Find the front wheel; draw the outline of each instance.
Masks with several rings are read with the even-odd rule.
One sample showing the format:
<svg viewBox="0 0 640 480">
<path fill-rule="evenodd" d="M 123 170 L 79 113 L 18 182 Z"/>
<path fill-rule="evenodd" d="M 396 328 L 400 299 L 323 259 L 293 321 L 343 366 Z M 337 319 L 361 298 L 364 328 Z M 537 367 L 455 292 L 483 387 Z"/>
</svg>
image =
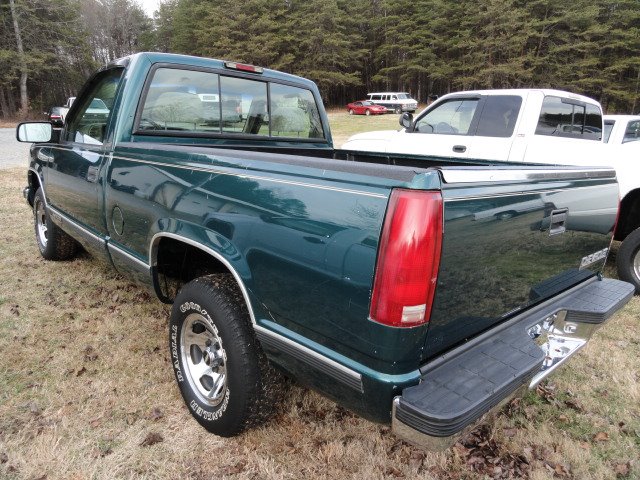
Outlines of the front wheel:
<svg viewBox="0 0 640 480">
<path fill-rule="evenodd" d="M 215 434 L 226 437 L 233 436 L 266 420 L 274 406 L 277 377 L 257 342 L 243 297 L 230 274 L 217 274 L 198 278 L 184 285 L 174 302 L 170 320 L 170 348 L 175 376 L 182 395 L 193 417 L 206 429 Z"/>
<path fill-rule="evenodd" d="M 365 112 L 365 115 L 369 116 L 370 114 L 371 116 L 371 112 L 368 108 Z"/>
<path fill-rule="evenodd" d="M 75 240 L 53 223 L 47 210 L 43 190 L 39 188 L 34 197 L 33 209 L 34 215 L 34 225 L 36 240 L 42 257 L 48 260 L 66 260 L 72 258 L 78 249 Z"/>
<path fill-rule="evenodd" d="M 401 114 L 402 112 L 402 111 L 401 107 L 396 107 L 395 109 L 395 113 L 397 114 Z"/>
<path fill-rule="evenodd" d="M 619 248 L 616 258 L 617 269 L 619 278 L 630 283 L 634 284 L 636 290 L 636 294 L 640 293 L 640 227 L 626 237 Z"/>
</svg>

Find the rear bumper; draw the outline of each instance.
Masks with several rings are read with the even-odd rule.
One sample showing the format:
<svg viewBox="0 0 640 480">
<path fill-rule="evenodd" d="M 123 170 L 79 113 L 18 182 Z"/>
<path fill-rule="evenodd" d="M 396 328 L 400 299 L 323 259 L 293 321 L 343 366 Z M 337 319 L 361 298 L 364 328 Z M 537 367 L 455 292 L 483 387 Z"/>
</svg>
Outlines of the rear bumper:
<svg viewBox="0 0 640 480">
<path fill-rule="evenodd" d="M 392 406 L 392 429 L 396 435 L 411 443 L 434 450 L 448 448 L 460 434 L 474 425 L 483 415 L 501 405 L 527 388 L 533 388 L 583 347 L 595 331 L 609 318 L 632 298 L 634 291 L 632 284 L 612 279 L 593 279 L 485 333 L 426 365 L 421 370 L 420 384 L 405 389 L 394 400 Z"/>
</svg>

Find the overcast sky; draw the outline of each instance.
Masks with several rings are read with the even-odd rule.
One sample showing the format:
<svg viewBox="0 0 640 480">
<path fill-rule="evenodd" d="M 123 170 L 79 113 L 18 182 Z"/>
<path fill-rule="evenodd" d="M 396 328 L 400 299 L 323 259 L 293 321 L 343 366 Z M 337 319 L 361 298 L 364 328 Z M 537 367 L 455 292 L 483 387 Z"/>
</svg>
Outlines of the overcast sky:
<svg viewBox="0 0 640 480">
<path fill-rule="evenodd" d="M 154 12 L 157 8 L 159 3 L 160 3 L 160 0 L 137 0 L 140 5 L 142 6 L 149 17 L 152 17 Z"/>
</svg>

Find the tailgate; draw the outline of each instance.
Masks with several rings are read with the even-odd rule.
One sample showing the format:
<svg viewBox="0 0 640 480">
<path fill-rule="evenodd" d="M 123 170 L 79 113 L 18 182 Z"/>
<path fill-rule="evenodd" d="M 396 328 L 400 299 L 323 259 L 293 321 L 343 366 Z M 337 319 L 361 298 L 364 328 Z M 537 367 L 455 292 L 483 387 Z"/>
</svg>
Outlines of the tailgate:
<svg viewBox="0 0 640 480">
<path fill-rule="evenodd" d="M 568 289 L 600 272 L 606 259 L 618 208 L 618 188 L 614 171 L 606 168 L 546 167 L 526 167 L 519 167 L 442 167 L 444 208 L 444 235 L 439 275 L 425 348 L 425 359 L 430 358 L 529 307 Z"/>
</svg>

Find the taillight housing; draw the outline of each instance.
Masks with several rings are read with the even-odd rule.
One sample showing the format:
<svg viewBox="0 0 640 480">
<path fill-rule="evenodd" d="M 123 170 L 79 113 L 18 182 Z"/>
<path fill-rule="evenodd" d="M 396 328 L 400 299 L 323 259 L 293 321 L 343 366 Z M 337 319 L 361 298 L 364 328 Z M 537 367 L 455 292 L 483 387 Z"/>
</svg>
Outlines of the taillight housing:
<svg viewBox="0 0 640 480">
<path fill-rule="evenodd" d="M 225 68 L 248 72 L 261 74 L 265 71 L 262 67 L 234 62 L 225 62 L 224 64 Z"/>
<path fill-rule="evenodd" d="M 391 194 L 382 232 L 374 281 L 370 310 L 370 319 L 385 325 L 397 327 L 412 327 L 424 324 L 429 320 L 435 291 L 440 260 L 443 231 L 443 201 L 440 191 L 431 191 L 400 189 L 394 189 Z"/>
</svg>

